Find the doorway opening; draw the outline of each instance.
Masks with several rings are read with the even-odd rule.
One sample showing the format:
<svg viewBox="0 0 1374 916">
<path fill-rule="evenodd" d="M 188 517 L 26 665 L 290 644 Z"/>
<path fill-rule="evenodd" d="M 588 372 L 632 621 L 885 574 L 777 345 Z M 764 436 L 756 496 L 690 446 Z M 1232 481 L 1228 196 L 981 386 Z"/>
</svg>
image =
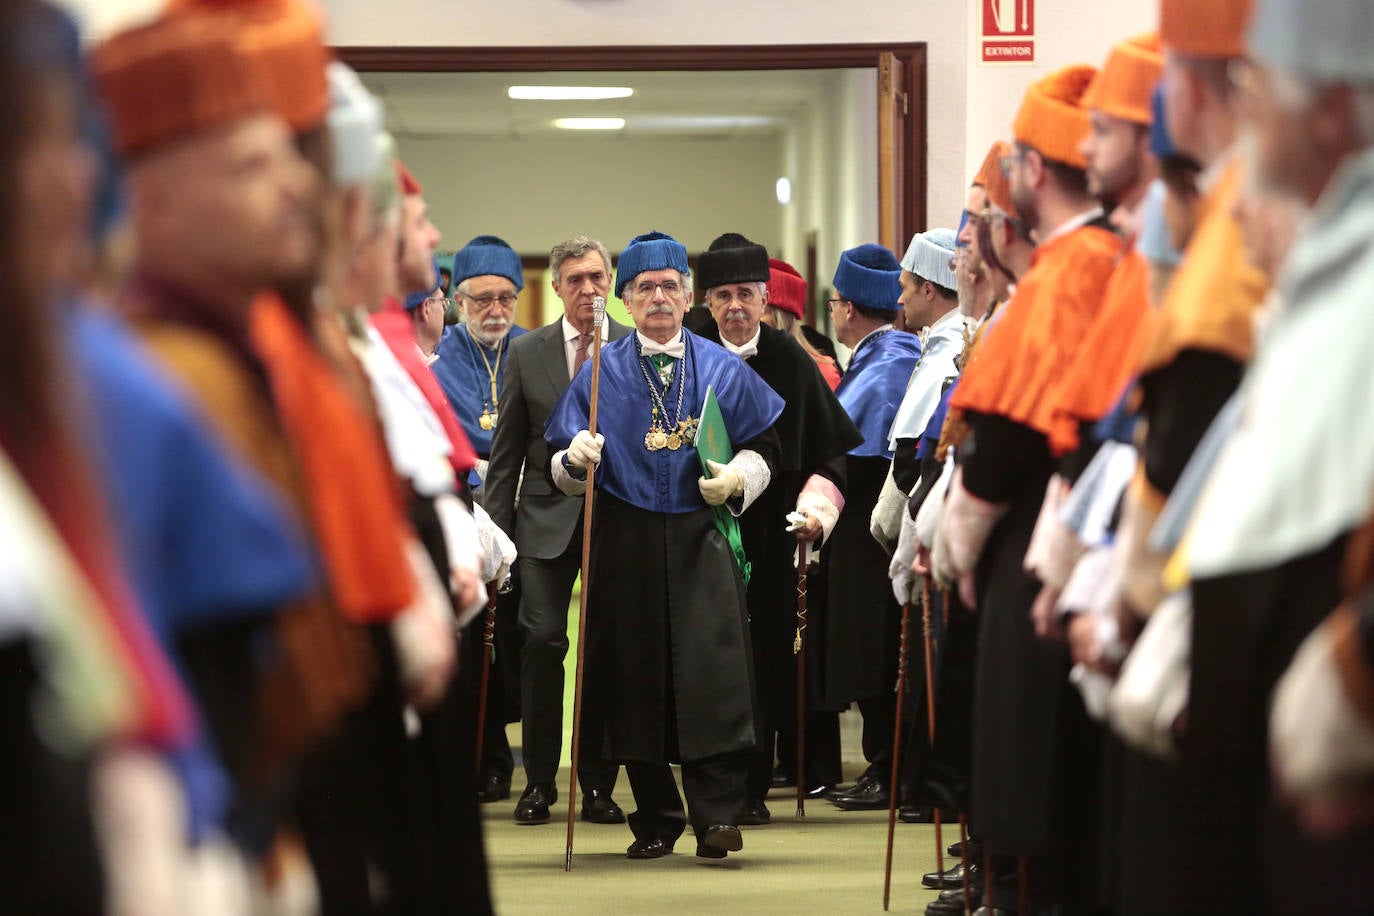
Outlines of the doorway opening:
<svg viewBox="0 0 1374 916">
<path fill-rule="evenodd" d="M 477 234 L 502 234 L 523 257 L 528 281 L 516 320 L 528 328 L 546 322 L 557 303 L 544 294 L 549 246 L 583 232 L 603 239 L 614 255 L 637 233 L 659 228 L 677 236 L 694 256 L 722 231 L 740 231 L 794 265 L 809 281 L 808 324 L 830 330 L 822 304 L 840 250 L 874 238 L 900 256 L 907 238 L 924 227 L 926 203 L 926 46 L 918 43 L 894 45 L 705 46 L 536 48 L 344 47 L 335 50 L 384 101 L 403 157 L 421 179 L 449 253 Z M 507 97 L 513 85 L 625 87 L 635 92 L 630 98 L 571 102 L 531 102 Z M 614 130 L 562 130 L 552 126 L 559 117 L 615 117 L 624 123 Z"/>
</svg>

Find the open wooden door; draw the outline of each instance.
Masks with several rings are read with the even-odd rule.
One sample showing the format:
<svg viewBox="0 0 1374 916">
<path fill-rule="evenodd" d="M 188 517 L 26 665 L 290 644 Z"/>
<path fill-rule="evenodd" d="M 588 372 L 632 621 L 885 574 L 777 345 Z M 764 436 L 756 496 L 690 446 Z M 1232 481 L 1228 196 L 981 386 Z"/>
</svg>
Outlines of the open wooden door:
<svg viewBox="0 0 1374 916">
<path fill-rule="evenodd" d="M 892 250 L 900 258 L 905 249 L 905 236 L 908 230 L 906 214 L 908 151 L 906 147 L 911 111 L 911 98 L 906 89 L 908 83 L 903 62 L 893 53 L 885 51 L 879 54 L 878 83 L 878 135 L 879 243 Z"/>
</svg>

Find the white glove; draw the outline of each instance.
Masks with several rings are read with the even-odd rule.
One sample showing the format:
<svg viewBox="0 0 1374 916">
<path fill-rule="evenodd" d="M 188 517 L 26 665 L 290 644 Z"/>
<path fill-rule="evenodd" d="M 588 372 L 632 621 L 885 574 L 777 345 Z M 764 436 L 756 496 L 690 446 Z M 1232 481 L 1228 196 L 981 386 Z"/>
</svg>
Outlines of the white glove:
<svg viewBox="0 0 1374 916">
<path fill-rule="evenodd" d="M 487 597 L 481 575 L 484 556 L 476 520 L 461 501 L 450 493 L 436 498 L 435 505 L 442 526 L 447 547 L 451 571 L 450 589 L 454 596 L 456 627 L 461 628 L 486 606 Z"/>
<path fill-rule="evenodd" d="M 898 515 L 904 515 L 909 494 L 905 493 L 896 485 L 890 469 L 870 517 L 870 532 L 885 552 L 890 554 L 895 548 L 902 522 Z"/>
<path fill-rule="evenodd" d="M 1350 687 L 1363 679 L 1344 677 L 1339 657 L 1360 658 L 1357 616 L 1347 604 L 1305 639 L 1276 689 L 1270 715 L 1270 752 L 1280 789 L 1300 805 L 1352 806 L 1364 794 L 1374 767 L 1374 726 L 1362 713 Z M 1352 651 L 1338 652 L 1339 644 L 1357 646 Z"/>
<path fill-rule="evenodd" d="M 441 700 L 456 666 L 457 650 L 454 631 L 451 623 L 450 602 L 425 549 L 413 538 L 407 544 L 407 555 L 414 577 L 416 588 L 415 602 L 390 623 L 401 677 L 409 700 L 422 710 L 432 708 Z"/>
<path fill-rule="evenodd" d="M 990 534 L 1010 508 L 1008 504 L 994 504 L 975 496 L 963 486 L 962 468 L 957 467 L 948 492 L 939 527 L 939 539 L 943 541 L 950 565 L 957 574 L 972 573 L 977 565 Z"/>
<path fill-rule="evenodd" d="M 893 594 L 899 604 L 904 604 L 912 598 L 914 581 L 913 562 L 915 558 L 917 542 L 915 521 L 906 507 L 902 507 L 900 514 L 900 529 L 896 548 L 889 566 L 889 576 L 892 582 Z"/>
<path fill-rule="evenodd" d="M 947 540 L 941 531 L 937 530 L 931 550 L 931 575 L 939 586 L 945 589 L 953 589 L 958 579 L 959 573 L 953 566 L 947 546 Z"/>
<path fill-rule="evenodd" d="M 1071 494 L 1071 487 L 1063 477 L 1056 473 L 1050 479 L 1033 534 L 1024 559 L 1025 570 L 1056 591 L 1063 591 L 1073 571 L 1075 565 L 1085 552 L 1085 548 L 1074 531 L 1062 520 L 1062 509 Z"/>
<path fill-rule="evenodd" d="M 733 467 L 708 460 L 707 465 L 712 476 L 699 478 L 698 485 L 702 496 L 708 505 L 719 506 L 725 503 L 730 498 L 743 495 L 745 484 L 743 475 Z"/>
<path fill-rule="evenodd" d="M 599 433 L 594 436 L 587 430 L 582 430 L 577 433 L 566 452 L 569 465 L 579 469 L 586 469 L 589 464 L 599 464 L 605 440 L 603 435 Z"/>
<path fill-rule="evenodd" d="M 474 504 L 473 515 L 477 525 L 478 537 L 483 556 L 481 575 L 482 581 L 486 583 L 496 583 L 498 587 L 504 584 L 517 557 L 516 546 L 500 527 L 494 523 L 482 506 Z"/>
<path fill-rule="evenodd" d="M 941 475 L 928 493 L 919 510 L 916 519 L 916 534 L 920 543 L 931 549 L 935 547 L 936 534 L 950 483 L 953 477 L 955 468 L 954 457 L 951 453 L 942 469 Z"/>
</svg>

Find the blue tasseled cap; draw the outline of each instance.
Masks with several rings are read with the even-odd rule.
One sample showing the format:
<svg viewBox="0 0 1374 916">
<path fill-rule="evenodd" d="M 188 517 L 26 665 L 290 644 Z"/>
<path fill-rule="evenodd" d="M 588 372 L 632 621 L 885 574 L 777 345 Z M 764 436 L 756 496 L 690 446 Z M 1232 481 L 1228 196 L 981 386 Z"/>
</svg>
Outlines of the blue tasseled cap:
<svg viewBox="0 0 1374 916">
<path fill-rule="evenodd" d="M 519 292 L 524 286 L 523 269 L 520 257 L 505 241 L 496 236 L 484 235 L 473 239 L 454 255 L 452 280 L 455 288 L 464 281 L 473 277 L 490 275 L 503 277 L 510 280 Z"/>
<path fill-rule="evenodd" d="M 900 308 L 898 301 L 901 294 L 900 279 L 901 266 L 891 251 L 880 245 L 869 243 L 843 252 L 832 282 L 835 289 L 843 297 L 857 304 L 880 311 L 896 313 Z"/>
<path fill-rule="evenodd" d="M 676 269 L 685 277 L 690 275 L 686 247 L 665 233 L 653 231 L 633 238 L 622 252 L 618 260 L 615 291 L 618 298 L 625 299 L 623 289 L 642 272 L 666 269 Z"/>
</svg>

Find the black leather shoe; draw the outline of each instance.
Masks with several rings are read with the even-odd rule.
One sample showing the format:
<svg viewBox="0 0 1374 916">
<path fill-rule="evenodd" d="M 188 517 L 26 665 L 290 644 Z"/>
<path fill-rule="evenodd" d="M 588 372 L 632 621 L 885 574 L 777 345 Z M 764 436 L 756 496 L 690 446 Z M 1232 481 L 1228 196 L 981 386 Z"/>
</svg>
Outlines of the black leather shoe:
<svg viewBox="0 0 1374 916">
<path fill-rule="evenodd" d="M 784 788 L 796 786 L 796 779 L 794 775 L 775 769 L 771 778 L 771 786 L 774 788 Z"/>
<path fill-rule="evenodd" d="M 983 855 L 981 844 L 977 838 L 970 837 L 968 841 L 968 858 L 972 861 L 977 861 L 981 862 Z M 963 858 L 963 848 L 964 844 L 959 841 L 947 847 L 948 854 L 956 858 Z"/>
<path fill-rule="evenodd" d="M 477 794 L 478 802 L 484 804 L 510 798 L 510 779 L 494 775 L 486 778 L 481 784 Z"/>
<path fill-rule="evenodd" d="M 824 784 L 808 789 L 804 794 L 804 798 L 812 800 L 818 800 L 824 798 L 828 799 L 831 792 L 835 790 L 834 786 Z"/>
<path fill-rule="evenodd" d="M 558 795 L 556 787 L 550 783 L 529 784 L 521 795 L 514 812 L 514 819 L 517 824 L 533 825 L 547 823 L 550 819 L 549 806 L 557 801 Z"/>
<path fill-rule="evenodd" d="M 958 889 L 962 892 L 964 869 L 963 863 L 959 863 L 941 873 L 933 871 L 922 876 L 922 882 L 925 887 L 935 889 Z M 968 869 L 970 885 L 976 887 L 981 882 L 981 868 L 979 864 L 971 862 Z"/>
<path fill-rule="evenodd" d="M 627 849 L 627 859 L 653 859 L 660 858 L 672 852 L 674 843 L 667 842 L 660 838 L 654 838 L 646 840 L 635 840 Z"/>
<path fill-rule="evenodd" d="M 946 891 L 926 905 L 926 916 L 965 916 L 968 911 L 963 907 L 963 893 L 961 889 L 958 894 L 953 891 Z M 973 908 L 977 909 L 981 905 L 982 893 L 973 893 Z"/>
<path fill-rule="evenodd" d="M 930 806 L 921 806 L 903 805 L 899 811 L 899 820 L 904 823 L 915 824 L 934 824 L 934 809 Z M 957 820 L 957 814 L 942 808 L 941 817 L 943 823 L 949 824 Z"/>
<path fill-rule="evenodd" d="M 771 813 L 764 802 L 760 800 L 746 804 L 736 819 L 738 824 L 742 826 L 756 826 L 771 824 Z"/>
<path fill-rule="evenodd" d="M 837 785 L 831 788 L 824 793 L 824 797 L 829 800 L 834 801 L 840 797 L 860 790 L 873 781 L 872 777 L 864 775 L 857 780 L 853 786 L 847 787 L 841 787 Z"/>
<path fill-rule="evenodd" d="M 696 855 L 705 858 L 725 858 L 728 853 L 740 851 L 743 847 L 743 840 L 742 835 L 738 827 L 731 825 L 713 825 L 706 830 L 698 843 Z"/>
<path fill-rule="evenodd" d="M 959 889 L 942 891 L 937 898 L 928 905 L 925 912 L 927 916 L 965 916 L 963 891 Z M 971 903 L 976 910 L 981 904 L 982 894 L 980 889 L 972 889 L 971 894 Z"/>
<path fill-rule="evenodd" d="M 593 789 L 584 794 L 581 811 L 581 821 L 598 824 L 619 824 L 624 823 L 626 819 L 623 811 L 607 791 L 600 789 Z"/>
<path fill-rule="evenodd" d="M 834 804 L 842 810 L 875 810 L 889 808 L 889 793 L 887 787 L 876 781 L 870 781 L 869 783 L 835 799 Z"/>
</svg>

